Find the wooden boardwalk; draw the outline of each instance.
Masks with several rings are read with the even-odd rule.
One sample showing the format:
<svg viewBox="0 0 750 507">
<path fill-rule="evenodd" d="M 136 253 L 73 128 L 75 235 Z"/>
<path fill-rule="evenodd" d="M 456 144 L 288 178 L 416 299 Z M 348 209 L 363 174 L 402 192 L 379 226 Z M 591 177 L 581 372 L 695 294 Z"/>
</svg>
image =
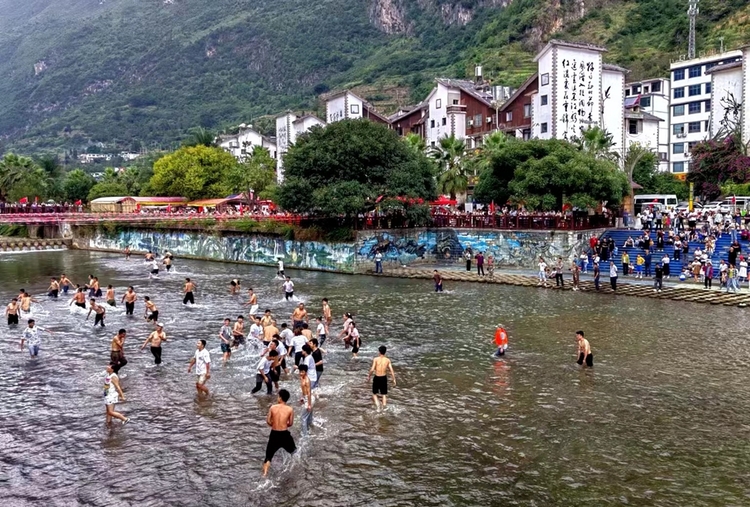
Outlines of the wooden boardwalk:
<svg viewBox="0 0 750 507">
<path fill-rule="evenodd" d="M 743 307 L 750 305 L 750 292 L 734 293 L 720 292 L 716 289 L 706 290 L 702 288 L 682 287 L 664 287 L 661 292 L 654 292 L 652 284 L 644 284 L 628 283 L 619 276 L 616 292 L 611 289 L 609 278 L 602 276 L 599 291 L 595 290 L 593 281 L 589 280 L 581 281 L 579 285 L 580 291 L 607 294 L 611 294 L 679 301 L 685 301 L 706 304 Z M 554 278 L 548 281 L 548 287 L 538 285 L 537 277 L 528 275 L 504 273 L 496 273 L 492 278 L 488 276 L 480 277 L 474 272 L 451 270 L 438 270 L 445 281 L 454 281 L 480 283 L 490 283 L 519 286 L 532 287 L 549 290 L 572 290 L 572 283 L 569 275 L 566 279 L 564 287 L 555 286 Z M 385 270 L 381 276 L 418 279 L 432 279 L 433 273 L 431 269 L 398 268 Z M 374 274 L 371 270 L 366 274 Z"/>
</svg>

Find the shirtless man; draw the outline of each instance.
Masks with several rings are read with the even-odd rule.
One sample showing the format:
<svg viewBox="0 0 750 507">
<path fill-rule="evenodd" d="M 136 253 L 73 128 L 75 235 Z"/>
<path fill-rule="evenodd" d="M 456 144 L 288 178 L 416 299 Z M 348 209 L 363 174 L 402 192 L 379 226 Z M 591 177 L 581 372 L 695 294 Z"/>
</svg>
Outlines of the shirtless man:
<svg viewBox="0 0 750 507">
<path fill-rule="evenodd" d="M 586 366 L 593 367 L 593 355 L 588 340 L 584 338 L 584 331 L 580 330 L 576 332 L 576 337 L 578 345 L 578 357 L 577 364 L 583 365 L 585 360 Z"/>
<path fill-rule="evenodd" d="M 183 303 L 184 305 L 188 303 L 195 304 L 193 292 L 197 288 L 190 278 L 185 278 L 184 293 L 185 295 L 183 299 Z"/>
<path fill-rule="evenodd" d="M 310 379 L 308 376 L 308 366 L 305 364 L 299 364 L 299 375 L 302 397 L 299 402 L 305 406 L 301 417 L 301 432 L 303 436 L 308 434 L 311 425 L 313 420 L 313 403 L 311 389 Z"/>
<path fill-rule="evenodd" d="M 263 342 L 264 346 L 268 346 L 273 340 L 275 335 L 278 335 L 280 331 L 276 326 L 275 320 L 270 325 L 263 328 Z"/>
<path fill-rule="evenodd" d="M 223 322 L 223 326 L 220 328 L 219 335 L 221 342 L 221 350 L 223 354 L 223 365 L 230 359 L 231 355 L 231 349 L 233 341 L 233 336 L 231 324 L 231 320 L 229 318 L 225 318 Z"/>
<path fill-rule="evenodd" d="M 266 309 L 264 313 L 264 315 L 261 320 L 261 325 L 264 327 L 272 324 L 273 320 L 272 314 L 270 309 Z"/>
<path fill-rule="evenodd" d="M 442 292 L 443 290 L 443 281 L 442 277 L 437 270 L 434 270 L 433 279 L 435 288 L 435 292 Z"/>
<path fill-rule="evenodd" d="M 91 298 L 89 301 L 89 307 L 90 309 L 86 319 L 87 321 L 93 311 L 95 314 L 94 328 L 99 324 L 101 327 L 105 327 L 104 320 L 106 312 L 105 308 L 102 306 L 97 304 L 95 299 Z"/>
<path fill-rule="evenodd" d="M 157 306 L 151 301 L 149 296 L 145 296 L 144 299 L 145 307 L 145 311 L 144 318 L 148 321 L 150 321 L 154 323 L 158 322 L 159 312 Z"/>
<path fill-rule="evenodd" d="M 302 327 L 302 324 L 308 321 L 309 317 L 307 312 L 304 306 L 304 303 L 299 303 L 298 307 L 294 309 L 294 310 L 291 316 L 291 320 L 293 321 L 293 327 Z"/>
<path fill-rule="evenodd" d="M 351 338 L 350 334 L 351 330 L 351 325 L 353 322 L 352 313 L 345 313 L 343 317 L 344 319 L 343 328 L 338 337 L 339 339 L 343 339 L 345 346 L 345 348 L 349 348 L 351 342 Z"/>
<path fill-rule="evenodd" d="M 244 332 L 244 317 L 241 315 L 239 315 L 233 327 L 232 331 L 235 347 L 235 348 L 246 343 L 246 338 Z"/>
<path fill-rule="evenodd" d="M 56 278 L 51 278 L 50 284 L 48 288 L 48 296 L 53 298 L 57 298 L 59 294 L 60 286 L 60 285 Z"/>
<path fill-rule="evenodd" d="M 127 364 L 127 360 L 124 354 L 124 341 L 126 337 L 126 329 L 120 329 L 117 335 L 112 338 L 111 343 L 111 354 L 110 361 L 115 372 L 118 373 L 121 368 Z"/>
<path fill-rule="evenodd" d="M 271 461 L 276 452 L 281 448 L 285 449 L 288 453 L 293 454 L 296 450 L 296 446 L 292 437 L 288 429 L 293 425 L 294 417 L 294 412 L 292 408 L 285 403 L 289 400 L 290 395 L 287 390 L 281 389 L 278 395 L 278 402 L 270 408 L 266 421 L 272 430 L 269 436 L 263 468 L 263 477 L 267 476 Z"/>
<path fill-rule="evenodd" d="M 234 295 L 238 294 L 241 289 L 239 280 L 235 278 L 231 280 L 230 285 L 230 295 Z"/>
<path fill-rule="evenodd" d="M 115 292 L 115 291 L 112 285 L 108 285 L 107 291 L 106 294 L 106 300 L 107 304 L 113 307 L 116 307 Z"/>
<path fill-rule="evenodd" d="M 69 289 L 72 284 L 72 282 L 67 277 L 65 273 L 63 273 L 60 278 L 59 282 L 63 292 L 63 294 L 67 295 Z"/>
<path fill-rule="evenodd" d="M 313 336 L 312 332 L 309 328 L 309 326 L 307 322 L 306 322 L 302 324 L 301 331 L 302 334 L 308 342 L 313 338 Z"/>
<path fill-rule="evenodd" d="M 98 279 L 98 277 L 93 277 L 92 282 L 92 284 L 90 288 L 90 296 L 88 297 L 100 297 L 102 296 L 102 292 L 100 287 L 100 283 Z"/>
<path fill-rule="evenodd" d="M 326 335 L 330 334 L 329 333 L 329 328 L 332 322 L 332 312 L 327 298 L 323 298 L 322 303 L 322 314 L 326 328 Z"/>
<path fill-rule="evenodd" d="M 130 260 L 131 252 L 129 245 L 127 245 L 123 252 L 125 255 L 126 260 Z"/>
<path fill-rule="evenodd" d="M 35 301 L 27 291 L 23 290 L 21 298 L 21 309 L 22 313 L 26 313 L 26 314 L 30 313 L 31 309 L 31 303 Z"/>
<path fill-rule="evenodd" d="M 162 351 L 161 346 L 162 342 L 166 342 L 167 338 L 165 333 L 163 330 L 163 325 L 157 322 L 156 328 L 148 337 L 140 348 L 142 351 L 150 342 L 150 350 L 154 357 L 154 361 L 156 365 L 161 364 L 161 355 Z"/>
<path fill-rule="evenodd" d="M 18 298 L 13 298 L 11 302 L 6 307 L 5 314 L 7 317 L 7 322 L 9 326 L 14 325 L 18 325 L 19 323 L 18 315 L 19 309 Z"/>
<path fill-rule="evenodd" d="M 128 289 L 120 301 L 125 303 L 126 315 L 133 315 L 134 311 L 135 302 L 137 298 L 137 294 L 134 291 L 133 287 L 129 285 Z"/>
<path fill-rule="evenodd" d="M 258 309 L 258 301 L 257 296 L 251 287 L 248 291 L 248 301 L 242 306 L 250 306 L 250 315 L 254 315 Z"/>
<path fill-rule="evenodd" d="M 74 295 L 69 304 L 70 307 L 74 302 L 76 306 L 85 309 L 86 305 L 85 304 L 85 294 L 84 289 L 79 287 L 77 291 Z"/>
<path fill-rule="evenodd" d="M 172 257 L 171 255 L 168 251 L 167 253 L 163 258 L 162 262 L 168 272 L 170 272 L 172 267 Z"/>
<path fill-rule="evenodd" d="M 387 382 L 387 372 L 390 371 L 394 387 L 396 386 L 396 380 L 390 359 L 385 356 L 387 349 L 384 345 L 379 347 L 379 356 L 373 359 L 373 362 L 368 374 L 368 383 L 373 373 L 375 373 L 372 385 L 373 400 L 377 409 L 380 410 L 380 404 L 378 399 L 378 395 L 382 395 L 382 406 L 384 409 L 387 405 L 387 393 L 388 389 Z"/>
</svg>

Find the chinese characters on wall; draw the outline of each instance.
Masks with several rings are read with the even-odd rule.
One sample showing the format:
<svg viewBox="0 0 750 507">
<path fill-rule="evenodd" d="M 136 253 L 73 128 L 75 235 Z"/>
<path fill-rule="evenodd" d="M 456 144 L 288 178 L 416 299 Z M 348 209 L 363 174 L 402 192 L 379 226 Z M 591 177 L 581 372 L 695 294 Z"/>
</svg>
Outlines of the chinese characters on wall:
<svg viewBox="0 0 750 507">
<path fill-rule="evenodd" d="M 581 131 L 599 122 L 599 116 L 595 108 L 598 79 L 598 74 L 596 70 L 597 63 L 593 61 L 579 58 L 562 58 L 560 66 L 560 77 L 558 83 L 562 85 L 560 106 L 558 112 L 558 118 L 561 131 L 558 135 L 565 140 L 570 140 L 581 135 Z"/>
</svg>

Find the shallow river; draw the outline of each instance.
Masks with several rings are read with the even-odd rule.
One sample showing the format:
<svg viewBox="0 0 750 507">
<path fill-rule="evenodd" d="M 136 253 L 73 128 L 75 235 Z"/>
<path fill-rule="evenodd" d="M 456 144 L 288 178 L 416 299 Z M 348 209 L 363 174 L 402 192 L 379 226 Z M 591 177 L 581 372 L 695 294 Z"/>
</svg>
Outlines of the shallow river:
<svg viewBox="0 0 750 507">
<path fill-rule="evenodd" d="M 0 298 L 10 300 L 22 286 L 40 298 L 32 309 L 38 324 L 55 332 L 44 338 L 40 358 L 32 360 L 19 348 L 20 330 L 0 325 L 0 493 L 7 506 L 158 506 L 247 505 L 354 506 L 627 505 L 688 506 L 750 505 L 750 355 L 745 332 L 750 320 L 743 310 L 655 300 L 446 282 L 447 293 L 435 295 L 430 282 L 292 271 L 297 296 L 317 312 L 322 296 L 330 299 L 337 334 L 343 311 L 354 313 L 364 340 L 358 361 L 338 343 L 326 344 L 326 371 L 311 438 L 299 439 L 299 420 L 292 431 L 300 449 L 293 457 L 277 452 L 267 481 L 259 474 L 269 431 L 264 420 L 272 398 L 251 393 L 258 350 L 240 351 L 222 368 L 217 332 L 223 318 L 245 313 L 241 298 L 229 296 L 229 281 L 236 276 L 259 293 L 261 310 L 269 307 L 279 319 L 287 322 L 294 305 L 283 301 L 280 283 L 270 268 L 175 259 L 176 272 L 150 282 L 141 258 L 126 262 L 121 256 L 72 251 L 0 255 Z M 93 329 L 91 320 L 69 310 L 67 297 L 52 302 L 43 296 L 50 276 L 63 273 L 82 284 L 90 272 L 117 289 L 118 308 L 108 311 L 106 329 Z M 105 426 L 101 387 L 111 337 L 120 326 L 129 330 L 122 384 L 128 400 L 117 408 L 132 418 L 131 424 Z M 128 284 L 157 301 L 169 340 L 163 347 L 164 363 L 157 369 L 148 350 L 137 351 L 151 328 L 144 322 L 142 301 L 136 305 L 136 318 L 126 318 L 119 300 Z M 368 366 L 379 344 L 387 344 L 399 380 L 384 414 L 373 410 L 366 381 Z M 196 400 L 193 376 L 185 372 L 197 338 L 207 338 L 214 366 L 210 399 Z M 595 369 L 582 371 L 575 363 L 575 330 L 584 328 L 594 351 Z M 493 360 L 491 338 L 498 321 L 510 330 L 510 351 L 504 360 Z M 198 283 L 196 307 L 183 308 L 180 291 L 185 275 Z M 298 380 L 291 376 L 281 382 L 298 400 Z"/>
</svg>

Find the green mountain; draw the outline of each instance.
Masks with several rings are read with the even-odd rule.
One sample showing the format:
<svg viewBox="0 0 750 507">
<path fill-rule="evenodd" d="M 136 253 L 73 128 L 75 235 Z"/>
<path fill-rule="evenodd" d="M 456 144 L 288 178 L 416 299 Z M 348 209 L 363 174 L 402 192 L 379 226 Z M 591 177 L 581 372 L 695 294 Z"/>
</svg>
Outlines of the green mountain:
<svg viewBox="0 0 750 507">
<path fill-rule="evenodd" d="M 533 71 L 532 56 L 550 37 L 597 42 L 609 47 L 608 60 L 632 69 L 631 79 L 665 74 L 670 60 L 687 51 L 687 0 L 127 0 L 0 0 L 0 149 L 13 148 L 27 152 L 85 146 L 89 142 L 115 143 L 124 150 L 135 144 L 169 147 L 196 125 L 217 129 L 243 122 L 265 123 L 258 118 L 291 108 L 313 110 L 319 107 L 318 95 L 332 89 L 351 86 L 386 112 L 423 98 L 437 75 L 460 77 L 471 75 L 473 64 L 483 63 L 486 77 L 498 84 L 518 85 Z M 746 0 L 701 0 L 698 25 L 700 50 L 715 49 L 723 36 L 726 48 L 750 42 L 750 7 Z"/>
</svg>

